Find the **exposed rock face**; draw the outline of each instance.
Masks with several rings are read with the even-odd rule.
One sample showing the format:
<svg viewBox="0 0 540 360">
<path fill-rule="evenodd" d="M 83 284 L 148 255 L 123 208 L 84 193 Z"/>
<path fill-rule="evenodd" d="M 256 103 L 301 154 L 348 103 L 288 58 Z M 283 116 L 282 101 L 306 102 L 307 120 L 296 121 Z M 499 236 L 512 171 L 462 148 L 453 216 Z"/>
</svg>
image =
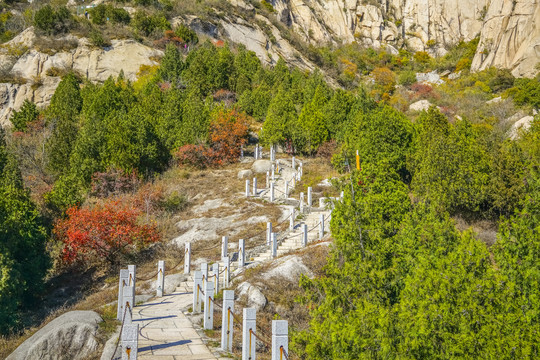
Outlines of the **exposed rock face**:
<svg viewBox="0 0 540 360">
<path fill-rule="evenodd" d="M 514 140 L 519 138 L 520 136 L 520 132 L 524 131 L 524 132 L 528 130 L 534 120 L 534 116 L 525 116 L 514 123 L 509 131 L 508 136 L 509 138 Z"/>
<path fill-rule="evenodd" d="M 141 65 L 157 65 L 156 58 L 162 56 L 162 52 L 131 40 L 113 40 L 110 47 L 104 49 L 91 47 L 86 39 L 77 39 L 72 36 L 70 40 L 78 42 L 78 46 L 69 51 L 60 51 L 53 54 L 42 53 L 32 48 L 36 39 L 33 28 L 28 28 L 5 45 L 7 47 L 32 49 L 19 57 L 15 57 L 5 50 L 0 53 L 0 62 L 5 66 L 11 66 L 10 71 L 28 82 L 24 84 L 0 84 L 0 126 L 9 125 L 9 118 L 14 110 L 18 110 L 26 98 L 40 107 L 47 106 L 60 80 L 59 77 L 46 75 L 52 70 L 56 69 L 76 71 L 92 81 L 103 82 L 110 76 L 117 77 L 122 70 L 127 79 L 136 81 L 136 75 Z"/>
<path fill-rule="evenodd" d="M 493 66 L 512 69 L 513 75 L 519 77 L 533 77 L 538 71 L 534 68 L 540 61 L 540 0 L 492 0 L 486 15 L 482 30 L 480 43 L 472 65 L 472 70 L 481 70 L 487 67 Z"/>
<path fill-rule="evenodd" d="M 303 37 L 307 41 L 318 45 L 331 42 L 346 42 L 357 41 L 368 46 L 388 48 L 389 45 L 400 48 L 404 44 L 416 51 L 423 50 L 428 51 L 433 55 L 444 55 L 447 47 L 455 44 L 461 40 L 469 41 L 480 35 L 481 42 L 472 66 L 472 70 L 480 70 L 491 65 L 512 69 L 515 76 L 534 76 L 538 70 L 533 69 L 540 60 L 540 0 L 378 0 L 369 2 L 358 0 L 273 0 L 272 3 L 281 21 Z"/>
<path fill-rule="evenodd" d="M 296 283 L 300 278 L 302 274 L 303 274 L 311 278 L 313 274 L 302 261 L 302 259 L 296 255 L 290 255 L 279 259 L 275 261 L 275 266 L 263 274 L 263 278 L 281 277 Z"/>
<path fill-rule="evenodd" d="M 60 316 L 52 321 L 33 335 L 17 348 L 12 354 L 7 357 L 7 360 L 16 360 L 23 359 L 27 360 L 40 359 L 56 359 L 60 360 L 83 359 L 87 359 L 98 347 L 95 337 L 98 327 L 98 323 L 102 321 L 101 317 L 96 313 L 92 311 L 71 311 Z"/>
</svg>

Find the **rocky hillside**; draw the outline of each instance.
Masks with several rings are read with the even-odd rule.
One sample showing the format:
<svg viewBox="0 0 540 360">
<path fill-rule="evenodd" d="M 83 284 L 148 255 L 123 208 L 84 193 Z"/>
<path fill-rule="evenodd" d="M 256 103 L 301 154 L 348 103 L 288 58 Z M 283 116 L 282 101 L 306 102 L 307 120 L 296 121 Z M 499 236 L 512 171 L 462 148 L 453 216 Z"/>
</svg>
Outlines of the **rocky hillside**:
<svg viewBox="0 0 540 360">
<path fill-rule="evenodd" d="M 256 0 L 228 0 L 229 4 L 207 1 L 204 16 L 190 8 L 176 7 L 178 14 L 170 21 L 172 26 L 184 23 L 199 35 L 217 42 L 225 40 L 243 44 L 268 65 L 274 65 L 281 56 L 290 64 L 309 71 L 316 67 L 306 52 L 309 46 L 336 45 L 355 41 L 369 47 L 386 49 L 394 54 L 403 47 L 414 51 L 426 51 L 435 56 L 443 56 L 450 47 L 462 40 L 469 41 L 479 36 L 480 42 L 471 67 L 472 72 L 493 66 L 510 69 L 515 77 L 533 77 L 537 72 L 537 65 L 540 61 L 540 26 L 536 20 L 540 19 L 540 0 L 289 0 L 260 1 Z M 13 77 L 0 85 L 0 124 L 6 124 L 13 110 L 17 110 L 27 98 L 40 106 L 46 106 L 64 71 L 74 70 L 92 81 L 102 82 L 110 75 L 116 76 L 123 70 L 127 78 L 134 79 L 141 65 L 156 65 L 163 52 L 153 48 L 151 43 L 142 44 L 130 39 L 111 40 L 110 46 L 103 48 L 92 46 L 86 38 L 68 35 L 49 45 L 55 47 L 61 42 L 60 48 L 52 51 L 42 44 L 37 46 L 33 28 L 28 28 L 0 48 L 0 61 L 3 71 Z M 133 14 L 134 8 L 124 7 Z"/>
</svg>

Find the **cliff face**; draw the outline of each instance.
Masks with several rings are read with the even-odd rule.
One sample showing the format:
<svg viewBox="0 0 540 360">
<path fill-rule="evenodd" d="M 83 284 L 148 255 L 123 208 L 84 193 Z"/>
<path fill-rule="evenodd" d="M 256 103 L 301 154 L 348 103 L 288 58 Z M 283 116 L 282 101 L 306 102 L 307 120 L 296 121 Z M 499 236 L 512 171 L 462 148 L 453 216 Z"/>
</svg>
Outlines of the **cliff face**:
<svg viewBox="0 0 540 360">
<path fill-rule="evenodd" d="M 462 40 L 469 41 L 478 36 L 482 39 L 471 69 L 480 70 L 490 66 L 510 68 L 515 76 L 532 76 L 536 74 L 535 66 L 540 60 L 540 0 L 332 0 L 273 0 L 272 3 L 281 21 L 292 28 L 306 40 L 314 44 L 358 41 L 368 46 L 379 47 L 386 47 L 392 51 L 404 45 L 416 51 L 423 50 L 435 55 L 443 55 L 448 47 Z"/>
<path fill-rule="evenodd" d="M 540 63 L 540 0 L 492 0 L 484 22 L 482 28 L 480 43 L 472 65 L 473 70 L 480 70 L 490 66 L 494 66 L 511 69 L 514 75 L 520 77 L 532 77 L 536 74 L 535 66 Z"/>
</svg>

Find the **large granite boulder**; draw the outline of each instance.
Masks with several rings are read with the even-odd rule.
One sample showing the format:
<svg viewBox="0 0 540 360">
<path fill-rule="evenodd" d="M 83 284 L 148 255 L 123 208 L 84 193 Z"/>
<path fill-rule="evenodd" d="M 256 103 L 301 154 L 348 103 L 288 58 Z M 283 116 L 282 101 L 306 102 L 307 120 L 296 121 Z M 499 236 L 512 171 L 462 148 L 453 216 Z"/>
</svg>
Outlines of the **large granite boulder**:
<svg viewBox="0 0 540 360">
<path fill-rule="evenodd" d="M 96 333 L 98 329 L 98 323 L 102 321 L 100 315 L 93 311 L 72 311 L 64 314 L 55 319 L 38 331 L 23 343 L 11 354 L 7 358 L 7 360 L 36 360 L 41 359 L 70 360 L 87 359 L 97 350 L 99 345 L 96 339 Z"/>
</svg>

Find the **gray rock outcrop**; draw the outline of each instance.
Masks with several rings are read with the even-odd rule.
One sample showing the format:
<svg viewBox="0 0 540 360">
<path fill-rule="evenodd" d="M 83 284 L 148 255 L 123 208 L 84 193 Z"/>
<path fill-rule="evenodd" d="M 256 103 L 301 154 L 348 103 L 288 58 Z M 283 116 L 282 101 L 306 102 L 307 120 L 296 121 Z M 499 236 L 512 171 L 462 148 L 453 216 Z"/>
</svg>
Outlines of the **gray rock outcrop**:
<svg viewBox="0 0 540 360">
<path fill-rule="evenodd" d="M 281 277 L 293 282 L 297 282 L 302 274 L 303 274 L 309 277 L 313 277 L 313 274 L 309 268 L 304 264 L 299 256 L 294 255 L 290 255 L 278 259 L 274 262 L 275 266 L 274 266 L 263 274 L 263 278 Z"/>
<path fill-rule="evenodd" d="M 252 165 L 252 166 L 251 170 L 255 173 L 266 173 L 267 171 L 271 171 L 272 162 L 269 160 L 259 159 L 261 160 L 256 160 Z"/>
<path fill-rule="evenodd" d="M 38 331 L 23 343 L 11 354 L 7 358 L 7 360 L 27 360 L 40 359 L 71 360 L 87 359 L 94 352 L 98 349 L 98 344 L 95 338 L 96 332 L 98 328 L 98 323 L 102 321 L 101 317 L 95 312 L 91 311 L 72 311 L 64 314 L 55 319 Z"/>
<path fill-rule="evenodd" d="M 409 110 L 412 111 L 427 111 L 430 107 L 432 104 L 427 100 L 420 100 L 414 103 L 413 103 L 409 106 Z"/>
<path fill-rule="evenodd" d="M 258 310 L 258 311 L 262 309 L 266 306 L 267 302 L 266 298 L 259 288 L 255 286 L 248 282 L 244 282 L 239 284 L 237 288 L 239 298 L 245 296 L 247 299 L 247 303 L 248 307 L 252 307 Z"/>
</svg>

